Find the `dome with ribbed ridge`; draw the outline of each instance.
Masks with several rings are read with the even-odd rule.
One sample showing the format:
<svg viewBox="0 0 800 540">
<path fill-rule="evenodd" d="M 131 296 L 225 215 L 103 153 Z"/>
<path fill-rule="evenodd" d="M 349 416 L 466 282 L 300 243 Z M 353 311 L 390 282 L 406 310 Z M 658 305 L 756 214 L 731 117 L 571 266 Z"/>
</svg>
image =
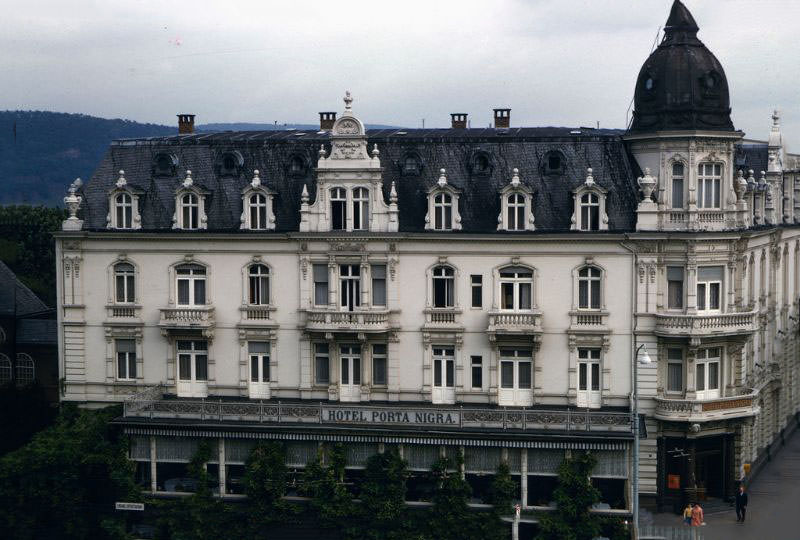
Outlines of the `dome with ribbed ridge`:
<svg viewBox="0 0 800 540">
<path fill-rule="evenodd" d="M 665 26 L 663 40 L 642 66 L 637 81 L 634 98 L 634 111 L 630 132 L 650 132 L 666 130 L 703 130 L 734 131 L 730 115 L 730 105 L 728 85 L 722 65 L 697 37 L 698 27 L 690 12 L 680 0 L 675 0 Z"/>
</svg>

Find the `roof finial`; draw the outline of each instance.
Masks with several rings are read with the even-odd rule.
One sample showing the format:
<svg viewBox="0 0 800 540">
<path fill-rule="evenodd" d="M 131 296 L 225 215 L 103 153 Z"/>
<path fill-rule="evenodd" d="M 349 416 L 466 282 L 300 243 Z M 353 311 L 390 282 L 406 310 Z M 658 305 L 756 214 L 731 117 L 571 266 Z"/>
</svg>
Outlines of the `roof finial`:
<svg viewBox="0 0 800 540">
<path fill-rule="evenodd" d="M 303 189 L 301 195 L 301 201 L 303 204 L 307 204 L 309 200 L 309 196 L 306 184 L 303 184 Z"/>
<path fill-rule="evenodd" d="M 259 171 L 260 170 L 256 169 L 253 171 L 254 175 L 251 182 L 252 187 L 259 187 L 261 184 L 261 180 L 259 175 Z"/>
<path fill-rule="evenodd" d="M 326 150 L 325 152 L 324 144 L 321 144 L 318 153 L 319 159 L 325 159 L 326 155 Z"/>
<path fill-rule="evenodd" d="M 766 172 L 762 170 L 760 173 L 760 176 L 758 184 L 760 189 L 765 189 L 765 188 L 767 184 L 766 176 Z"/>
<path fill-rule="evenodd" d="M 380 153 L 380 152 L 378 149 L 377 143 L 375 143 L 372 150 L 371 154 L 373 159 L 377 159 L 379 157 Z"/>
<path fill-rule="evenodd" d="M 591 167 L 590 167 L 588 168 L 587 169 L 587 176 L 585 180 L 585 185 L 590 186 L 596 185 L 595 184 L 593 177 L 593 171 Z"/>
<path fill-rule="evenodd" d="M 510 182 L 511 185 L 515 187 L 519 186 L 521 182 L 520 181 L 519 172 L 518 168 L 513 168 L 512 171 L 512 178 Z"/>
<path fill-rule="evenodd" d="M 191 170 L 186 169 L 186 176 L 184 180 L 183 181 L 183 186 L 188 188 L 192 186 L 193 184 L 193 180 L 191 174 Z"/>
<path fill-rule="evenodd" d="M 772 116 L 773 124 L 772 130 L 774 131 L 778 131 L 780 127 L 780 120 L 779 111 L 778 109 L 774 109 Z"/>
<path fill-rule="evenodd" d="M 392 181 L 390 188 L 390 203 L 396 203 L 398 199 L 394 181 Z"/>
<path fill-rule="evenodd" d="M 343 100 L 345 104 L 345 112 L 351 112 L 352 110 L 352 103 L 353 99 L 349 90 L 345 92 L 345 96 Z"/>
<path fill-rule="evenodd" d="M 124 170 L 120 169 L 119 172 L 119 176 L 116 182 L 116 187 L 120 188 L 124 187 L 127 183 Z"/>
<path fill-rule="evenodd" d="M 446 169 L 442 168 L 440 170 L 440 174 L 437 184 L 441 187 L 448 185 L 446 173 Z"/>
</svg>

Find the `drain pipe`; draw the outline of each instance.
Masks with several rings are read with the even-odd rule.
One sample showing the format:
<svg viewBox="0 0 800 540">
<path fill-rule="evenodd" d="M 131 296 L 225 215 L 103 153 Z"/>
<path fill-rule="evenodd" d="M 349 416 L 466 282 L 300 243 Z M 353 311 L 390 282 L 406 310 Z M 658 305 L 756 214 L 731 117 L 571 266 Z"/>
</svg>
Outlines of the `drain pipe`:
<svg viewBox="0 0 800 540">
<path fill-rule="evenodd" d="M 631 341 L 630 350 L 632 354 L 630 366 L 631 385 L 630 400 L 630 407 L 632 414 L 634 438 L 633 444 L 632 501 L 633 525 L 633 540 L 639 540 L 639 426 L 638 409 L 637 374 L 638 353 L 636 349 L 637 308 L 636 285 L 636 274 L 637 253 L 626 243 L 629 238 L 625 233 L 625 240 L 620 243 L 621 247 L 631 253 L 631 301 L 632 305 L 631 316 Z"/>
</svg>

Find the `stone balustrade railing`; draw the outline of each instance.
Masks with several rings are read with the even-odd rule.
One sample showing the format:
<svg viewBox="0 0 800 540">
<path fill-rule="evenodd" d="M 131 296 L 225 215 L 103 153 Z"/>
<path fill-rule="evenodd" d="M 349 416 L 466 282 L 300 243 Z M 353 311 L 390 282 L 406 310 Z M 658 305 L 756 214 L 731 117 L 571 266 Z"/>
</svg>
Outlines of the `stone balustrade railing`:
<svg viewBox="0 0 800 540">
<path fill-rule="evenodd" d="M 655 415 L 656 419 L 672 421 L 700 422 L 718 420 L 724 418 L 735 418 L 753 416 L 758 413 L 757 398 L 758 392 L 753 392 L 748 394 L 705 400 L 675 399 L 660 397 L 655 398 L 656 404 Z"/>
<path fill-rule="evenodd" d="M 698 335 L 713 334 L 728 335 L 754 332 L 757 328 L 756 311 L 743 312 L 707 314 L 656 314 L 656 333 L 662 335 Z"/>
<path fill-rule="evenodd" d="M 214 307 L 208 306 L 196 306 L 194 307 L 169 307 L 160 309 L 160 326 L 173 326 L 177 327 L 188 326 L 206 327 L 214 325 Z"/>
</svg>

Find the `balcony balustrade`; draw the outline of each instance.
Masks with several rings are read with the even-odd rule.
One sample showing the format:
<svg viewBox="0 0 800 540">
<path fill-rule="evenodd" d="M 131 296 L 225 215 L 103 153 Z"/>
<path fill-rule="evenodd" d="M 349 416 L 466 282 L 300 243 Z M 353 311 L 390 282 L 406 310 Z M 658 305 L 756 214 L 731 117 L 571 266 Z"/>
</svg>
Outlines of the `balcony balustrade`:
<svg viewBox="0 0 800 540">
<path fill-rule="evenodd" d="M 655 333 L 660 336 L 682 336 L 693 337 L 737 335 L 754 333 L 757 329 L 757 311 L 744 312 L 707 314 L 657 314 Z"/>
<path fill-rule="evenodd" d="M 494 339 L 499 335 L 519 336 L 538 335 L 542 333 L 541 321 L 542 315 L 540 311 L 516 312 L 496 311 L 489 311 L 489 322 L 487 330 L 490 339 Z"/>
<path fill-rule="evenodd" d="M 458 330 L 463 328 L 461 324 L 461 309 L 453 307 L 448 308 L 427 308 L 424 310 L 425 320 L 424 329 L 445 330 Z"/>
<path fill-rule="evenodd" d="M 215 326 L 214 311 L 214 307 L 208 306 L 181 306 L 179 307 L 169 307 L 160 309 L 160 316 L 159 325 L 163 330 L 176 329 L 189 329 L 212 330 Z"/>
<path fill-rule="evenodd" d="M 375 310 L 339 311 L 328 309 L 315 309 L 305 309 L 305 321 L 304 325 L 306 330 L 324 332 L 334 332 L 338 331 L 371 333 L 388 332 L 397 326 L 395 320 L 396 310 L 389 310 L 385 309 Z"/>
<path fill-rule="evenodd" d="M 655 418 L 667 421 L 700 423 L 717 420 L 754 416 L 758 413 L 757 398 L 757 393 L 706 400 L 674 399 L 658 397 L 656 401 Z"/>
<path fill-rule="evenodd" d="M 135 323 L 141 323 L 139 316 L 141 309 L 141 305 L 131 304 L 110 304 L 106 306 L 108 322 L 116 324 Z"/>
<path fill-rule="evenodd" d="M 608 312 L 603 310 L 576 310 L 569 313 L 571 319 L 569 333 L 608 333 L 610 330 L 607 325 Z"/>
</svg>

